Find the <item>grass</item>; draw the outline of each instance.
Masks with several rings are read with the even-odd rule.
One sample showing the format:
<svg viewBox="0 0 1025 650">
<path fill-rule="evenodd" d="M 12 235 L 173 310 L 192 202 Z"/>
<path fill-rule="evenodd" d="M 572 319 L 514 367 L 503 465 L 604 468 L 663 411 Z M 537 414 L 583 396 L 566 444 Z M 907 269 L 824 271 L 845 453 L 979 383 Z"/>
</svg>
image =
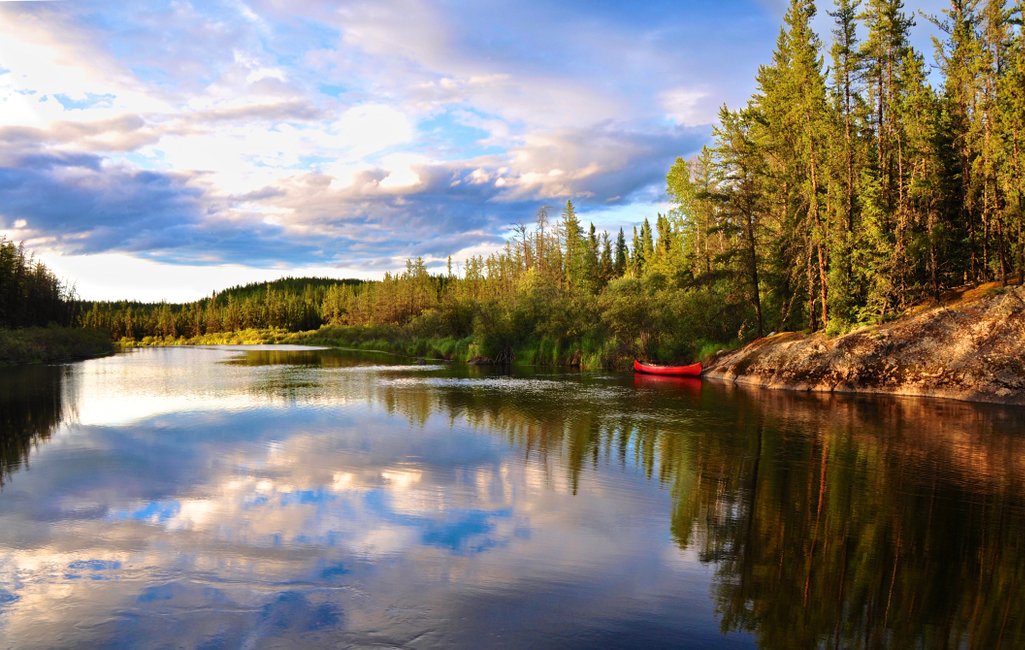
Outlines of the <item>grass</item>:
<svg viewBox="0 0 1025 650">
<path fill-rule="evenodd" d="M 115 348 L 109 334 L 101 330 L 72 328 L 50 326 L 18 329 L 12 330 L 0 329 L 0 366 L 6 366 L 45 363 L 58 363 L 92 358 L 112 354 Z"/>
<path fill-rule="evenodd" d="M 188 345 L 248 345 L 293 342 L 288 339 L 293 335 L 284 329 L 272 328 L 266 329 L 249 329 L 230 332 L 219 332 L 190 337 L 170 337 L 148 336 L 140 340 L 129 338 L 123 338 L 118 341 L 119 347 L 154 347 Z"/>
<path fill-rule="evenodd" d="M 366 351 L 377 351 L 413 357 L 465 361 L 469 360 L 470 338 L 458 339 L 451 337 L 432 337 L 414 336 L 402 328 L 389 326 L 360 327 L 342 326 L 324 326 L 317 330 L 294 332 L 276 328 L 243 330 L 232 332 L 219 332 L 190 337 L 156 337 L 148 336 L 140 340 L 124 338 L 117 343 L 122 347 L 147 347 L 193 345 L 244 345 L 267 344 L 296 344 L 332 347 Z"/>
<path fill-rule="evenodd" d="M 410 329 L 392 325 L 372 326 L 336 326 L 326 325 L 317 330 L 294 332 L 278 329 L 252 329 L 233 332 L 215 333 L 194 337 L 147 337 L 141 340 L 122 339 L 119 343 L 122 347 L 143 346 L 273 344 L 298 344 L 381 352 L 417 358 L 446 360 L 465 363 L 482 356 L 482 348 L 472 337 L 426 336 Z M 585 370 L 629 368 L 633 357 L 629 347 L 614 338 L 584 337 L 567 340 L 558 340 L 547 337 L 525 340 L 513 349 L 513 363 L 540 367 L 577 366 Z M 697 354 L 695 360 L 706 359 L 720 350 L 738 346 L 739 342 L 727 344 L 697 340 L 694 344 Z"/>
<path fill-rule="evenodd" d="M 700 361 L 706 361 L 721 352 L 731 351 L 742 347 L 746 342 L 736 340 L 726 343 L 702 340 L 697 340 L 695 344 L 696 353 L 694 359 Z"/>
</svg>

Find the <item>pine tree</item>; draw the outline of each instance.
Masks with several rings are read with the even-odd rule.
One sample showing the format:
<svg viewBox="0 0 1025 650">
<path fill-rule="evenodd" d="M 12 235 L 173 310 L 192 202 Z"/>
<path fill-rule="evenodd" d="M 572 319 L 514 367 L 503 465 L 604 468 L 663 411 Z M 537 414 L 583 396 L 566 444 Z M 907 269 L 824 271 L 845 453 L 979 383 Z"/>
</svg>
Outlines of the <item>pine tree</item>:
<svg viewBox="0 0 1025 650">
<path fill-rule="evenodd" d="M 827 218 L 831 226 L 828 245 L 830 263 L 828 308 L 831 321 L 837 324 L 837 332 L 857 321 L 856 310 L 862 296 L 853 278 L 853 253 L 855 232 L 859 217 L 856 196 L 858 172 L 863 165 L 862 142 L 860 135 L 859 107 L 864 103 L 860 91 L 862 73 L 857 40 L 857 17 L 860 0 L 838 0 L 835 11 L 828 14 L 834 18 L 834 41 L 831 51 L 833 78 L 831 92 L 832 132 L 841 135 L 831 138 L 831 162 L 827 195 Z"/>
<path fill-rule="evenodd" d="M 624 233 L 622 228 L 620 228 L 616 239 L 614 263 L 614 270 L 616 277 L 621 277 L 626 273 L 628 262 L 628 252 Z"/>
<path fill-rule="evenodd" d="M 638 278 L 642 276 L 645 262 L 643 248 L 640 241 L 637 227 L 634 225 L 632 238 L 630 246 L 630 252 L 629 267 L 631 275 Z"/>
<path fill-rule="evenodd" d="M 583 234 L 581 224 L 572 202 L 568 200 L 561 216 L 561 231 L 564 243 L 563 277 L 565 278 L 566 288 L 570 293 L 577 292 L 588 292 L 590 288 L 589 268 L 591 264 L 590 255 L 592 251 L 589 243 L 591 239 Z"/>
<path fill-rule="evenodd" d="M 828 316 L 828 249 L 829 229 L 823 204 L 826 189 L 827 145 L 831 135 L 819 41 L 809 24 L 816 11 L 811 0 L 792 0 L 777 42 L 772 65 L 760 68 L 758 78 L 760 95 L 754 99 L 760 119 L 755 137 L 767 160 L 771 161 L 768 181 L 763 188 L 770 204 L 776 207 L 782 230 L 799 236 L 803 252 L 801 262 L 805 269 L 808 323 L 812 330 L 826 325 Z M 779 257 L 779 264 L 789 265 L 795 262 L 785 250 Z"/>
<path fill-rule="evenodd" d="M 639 243 L 640 247 L 640 258 L 641 262 L 639 270 L 639 275 L 647 272 L 648 266 L 654 259 L 654 239 L 649 219 L 645 218 L 641 226 Z"/>
<path fill-rule="evenodd" d="M 602 231 L 600 238 L 599 272 L 600 284 L 602 288 L 615 277 L 615 270 L 614 266 L 611 239 L 607 231 Z"/>
<path fill-rule="evenodd" d="M 719 115 L 720 125 L 714 129 L 716 164 L 721 168 L 717 173 L 723 180 L 725 196 L 716 229 L 725 233 L 733 244 L 723 256 L 736 259 L 735 273 L 746 282 L 750 304 L 753 308 L 757 335 L 762 337 L 764 330 L 760 275 L 763 220 L 761 202 L 765 198 L 758 181 L 764 173 L 764 153 L 751 137 L 751 131 L 758 119 L 756 111 L 750 110 L 733 112 L 723 107 Z"/>
<path fill-rule="evenodd" d="M 895 226 L 894 274 L 898 307 L 904 307 L 920 286 L 928 284 L 932 294 L 938 298 L 940 287 L 940 258 L 946 256 L 947 242 L 943 240 L 940 222 L 944 199 L 941 157 L 936 136 L 940 123 L 940 101 L 926 80 L 926 69 L 923 57 L 909 49 L 902 64 L 901 75 L 904 83 L 895 111 L 900 128 L 898 142 L 899 193 Z M 925 231 L 924 247 L 919 234 Z"/>
<path fill-rule="evenodd" d="M 600 259 L 600 244 L 596 229 L 593 223 L 590 223 L 588 235 L 585 242 L 585 247 L 583 257 L 584 283 L 589 294 L 593 293 L 601 284 Z"/>
<path fill-rule="evenodd" d="M 986 277 L 988 252 L 985 248 L 986 239 L 980 205 L 975 161 L 977 157 L 979 141 L 975 120 L 979 92 L 977 75 L 982 54 L 977 32 L 979 20 L 976 11 L 979 0 L 951 0 L 949 8 L 944 11 L 945 20 L 933 19 L 946 37 L 945 41 L 934 39 L 937 61 L 944 76 L 943 105 L 945 122 L 942 128 L 947 135 L 948 176 L 952 179 L 950 205 L 956 212 L 950 215 L 951 227 L 963 229 L 968 253 L 966 276 L 972 281 L 981 281 Z"/>
<path fill-rule="evenodd" d="M 869 0 L 863 15 L 867 28 L 867 36 L 862 46 L 861 55 L 865 65 L 866 92 L 869 108 L 867 127 L 873 139 L 866 166 L 859 178 L 859 190 L 863 219 L 859 230 L 854 263 L 858 276 L 856 280 L 864 289 L 865 295 L 859 320 L 877 320 L 902 305 L 907 300 L 901 277 L 906 261 L 903 257 L 907 249 L 907 229 L 897 222 L 906 217 L 906 196 L 903 192 L 904 164 L 901 140 L 904 126 L 897 107 L 906 82 L 902 77 L 902 66 L 910 52 L 909 31 L 914 22 L 904 13 L 902 0 Z"/>
<path fill-rule="evenodd" d="M 998 96 L 997 119 L 999 138 L 1002 148 L 998 175 L 999 183 L 1004 195 L 1006 227 L 1009 238 L 1016 243 L 1009 246 L 1010 255 L 1021 278 L 1025 281 L 1025 31 L 1022 26 L 1025 21 L 1025 2 L 1019 1 L 1009 16 L 1008 22 L 1017 26 L 1010 35 L 1001 76 L 998 81 Z"/>
<path fill-rule="evenodd" d="M 716 166 L 712 149 L 706 146 L 689 162 L 678 157 L 667 175 L 667 194 L 675 204 L 674 213 L 680 225 L 681 251 L 683 258 L 680 262 L 694 281 L 702 281 L 713 273 L 717 258 L 721 257 L 725 250 L 722 231 L 717 229 L 718 209 L 722 201 L 719 179 L 715 176 Z"/>
<path fill-rule="evenodd" d="M 992 240 L 991 250 L 996 273 L 1006 285 L 1013 264 L 1008 235 L 1010 227 L 1005 217 L 1006 194 L 1000 181 L 1000 175 L 1004 150 L 1001 139 L 1014 134 L 1004 134 L 1001 127 L 1000 108 L 1001 79 L 1006 73 L 1012 40 L 1010 29 L 1012 13 L 1007 7 L 1007 0 L 985 0 L 981 14 L 980 55 L 977 75 L 981 94 L 976 116 L 980 141 L 978 167 L 982 197 L 982 219 L 984 231 L 988 233 L 987 240 Z"/>
</svg>

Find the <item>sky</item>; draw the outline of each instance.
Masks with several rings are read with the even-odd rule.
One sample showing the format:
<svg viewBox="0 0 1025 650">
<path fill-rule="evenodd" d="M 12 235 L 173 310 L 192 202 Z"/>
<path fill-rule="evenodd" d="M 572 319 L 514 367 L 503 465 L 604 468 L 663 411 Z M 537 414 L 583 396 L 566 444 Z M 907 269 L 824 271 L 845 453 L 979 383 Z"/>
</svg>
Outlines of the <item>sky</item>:
<svg viewBox="0 0 1025 650">
<path fill-rule="evenodd" d="M 553 1 L 247 0 L 112 2 L 0 2 L 0 234 L 25 245 L 85 299 L 194 300 L 229 286 L 290 276 L 377 278 L 405 267 L 405 260 L 421 256 L 432 270 L 500 249 L 517 223 L 531 224 L 540 206 L 556 216 L 571 199 L 583 221 L 614 232 L 665 210 L 665 175 L 676 156 L 690 157 L 708 142 L 719 106 L 741 107 L 754 90 L 757 67 L 770 59 L 787 3 L 782 0 Z M 939 11 L 941 0 L 906 1 L 908 11 Z M 824 41 L 829 42 L 828 5 L 815 20 Z M 921 18 L 914 40 L 932 58 Z"/>
</svg>

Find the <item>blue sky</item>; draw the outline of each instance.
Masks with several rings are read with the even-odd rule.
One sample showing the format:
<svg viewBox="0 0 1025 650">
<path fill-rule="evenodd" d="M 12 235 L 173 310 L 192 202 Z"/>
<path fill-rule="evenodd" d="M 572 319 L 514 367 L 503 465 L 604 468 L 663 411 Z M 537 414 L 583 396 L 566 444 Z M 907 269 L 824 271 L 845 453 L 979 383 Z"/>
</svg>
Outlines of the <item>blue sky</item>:
<svg viewBox="0 0 1025 650">
<path fill-rule="evenodd" d="M 664 208 L 664 175 L 675 157 L 692 155 L 707 141 L 719 105 L 741 106 L 754 89 L 756 66 L 769 60 L 786 4 L 778 0 L 632 2 L 502 1 L 467 2 L 222 0 L 124 3 L 0 1 L 0 234 L 25 243 L 88 299 L 192 300 L 234 284 L 291 275 L 378 277 L 419 255 L 435 268 L 501 247 L 513 223 L 530 222 L 542 204 L 555 213 L 571 198 L 584 220 L 611 230 L 632 225 Z M 829 6 L 820 7 L 819 32 L 828 43 Z M 941 0 L 918 0 L 907 8 L 939 11 Z M 927 31 L 920 26 L 915 42 L 928 49 Z"/>
</svg>

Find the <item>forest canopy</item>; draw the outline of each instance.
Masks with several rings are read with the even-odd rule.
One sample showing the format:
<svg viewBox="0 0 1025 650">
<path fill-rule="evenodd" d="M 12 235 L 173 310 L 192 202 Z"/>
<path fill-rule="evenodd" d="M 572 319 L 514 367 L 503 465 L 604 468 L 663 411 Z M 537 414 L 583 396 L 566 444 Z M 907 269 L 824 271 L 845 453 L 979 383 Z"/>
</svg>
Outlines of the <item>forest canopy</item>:
<svg viewBox="0 0 1025 650">
<path fill-rule="evenodd" d="M 934 75 L 908 38 L 916 18 L 905 11 L 901 0 L 839 0 L 833 12 L 833 43 L 827 52 L 809 25 L 817 9 L 812 1 L 791 1 L 772 60 L 758 70 L 757 91 L 744 108 L 723 108 L 711 143 L 694 160 L 678 160 L 670 172 L 668 189 L 686 223 L 690 271 L 695 279 L 725 274 L 744 286 L 758 329 L 844 330 L 856 324 L 879 322 L 927 295 L 939 296 L 946 287 L 998 279 L 1005 282 L 1025 269 L 1025 203 L 1025 45 L 1022 34 L 1022 4 L 996 0 L 953 0 L 941 16 L 923 17 L 936 25 Z"/>
</svg>

